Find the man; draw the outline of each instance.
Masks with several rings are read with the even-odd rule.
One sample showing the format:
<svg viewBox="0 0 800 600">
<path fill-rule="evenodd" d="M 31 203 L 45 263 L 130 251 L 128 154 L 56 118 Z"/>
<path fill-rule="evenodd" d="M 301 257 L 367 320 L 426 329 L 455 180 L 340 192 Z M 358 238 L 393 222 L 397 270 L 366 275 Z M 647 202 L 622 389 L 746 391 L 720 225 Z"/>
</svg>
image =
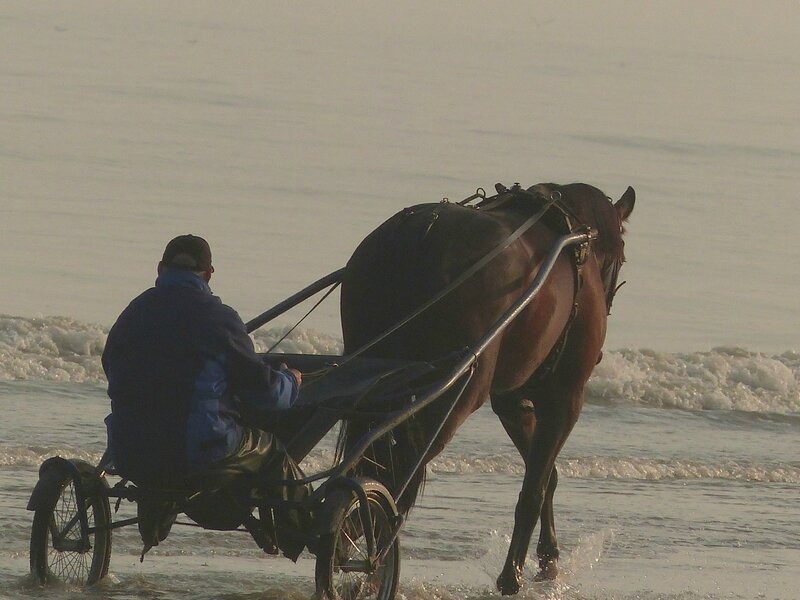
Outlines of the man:
<svg viewBox="0 0 800 600">
<path fill-rule="evenodd" d="M 297 397 L 301 378 L 300 372 L 289 368 L 271 369 L 261 361 L 239 315 L 213 295 L 208 284 L 214 271 L 209 244 L 197 235 L 181 235 L 168 243 L 158 266 L 155 286 L 141 294 L 124 310 L 109 333 L 102 361 L 107 378 L 112 411 L 106 420 L 110 455 L 119 474 L 143 486 L 180 487 L 188 481 L 202 482 L 204 477 L 224 469 L 254 474 L 262 470 L 278 444 L 270 434 L 249 427 L 241 421 L 241 409 L 278 409 L 291 407 Z"/>
</svg>

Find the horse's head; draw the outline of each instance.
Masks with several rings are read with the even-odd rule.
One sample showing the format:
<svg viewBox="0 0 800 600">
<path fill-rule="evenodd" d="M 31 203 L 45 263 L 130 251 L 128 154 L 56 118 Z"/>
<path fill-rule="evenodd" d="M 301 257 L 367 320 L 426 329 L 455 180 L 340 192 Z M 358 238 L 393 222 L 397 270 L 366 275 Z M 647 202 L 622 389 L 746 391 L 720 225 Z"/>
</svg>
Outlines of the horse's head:
<svg viewBox="0 0 800 600">
<path fill-rule="evenodd" d="M 617 280 L 621 266 L 625 262 L 623 234 L 625 230 L 624 225 L 633 210 L 635 202 L 635 190 L 629 186 L 620 199 L 615 203 L 599 189 L 586 184 L 575 183 L 566 185 L 542 184 L 533 187 L 528 190 L 540 193 L 547 197 L 557 191 L 560 195 L 560 200 L 579 222 L 574 224 L 590 226 L 598 232 L 598 237 L 592 247 L 597 257 L 605 290 L 607 307 L 609 312 L 618 287 Z"/>
</svg>

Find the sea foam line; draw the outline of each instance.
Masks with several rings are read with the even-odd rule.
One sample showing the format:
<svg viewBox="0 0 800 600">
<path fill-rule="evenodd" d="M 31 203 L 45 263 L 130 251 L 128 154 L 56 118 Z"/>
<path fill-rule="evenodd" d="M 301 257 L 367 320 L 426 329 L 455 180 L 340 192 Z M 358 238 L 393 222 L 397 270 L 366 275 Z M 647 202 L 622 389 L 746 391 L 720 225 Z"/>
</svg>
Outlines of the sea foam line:
<svg viewBox="0 0 800 600">
<path fill-rule="evenodd" d="M 623 457 L 595 457 L 561 458 L 557 463 L 560 477 L 591 479 L 663 481 L 678 480 L 723 480 L 749 482 L 782 483 L 800 484 L 800 464 L 776 463 L 752 463 L 737 461 L 704 462 L 678 459 L 669 460 Z M 518 456 L 510 454 L 484 457 L 450 456 L 438 456 L 427 466 L 430 475 L 443 474 L 499 474 L 520 476 L 524 475 L 524 465 Z M 0 444 L 0 467 L 37 467 L 47 458 L 57 455 L 69 458 L 77 458 L 96 465 L 103 454 L 78 448 L 65 447 L 19 446 Z M 327 469 L 333 465 L 333 451 L 329 449 L 313 451 L 300 465 L 306 473 L 311 474 Z"/>
<path fill-rule="evenodd" d="M 724 480 L 781 483 L 800 483 L 800 466 L 782 463 L 763 464 L 732 461 L 718 462 L 704 462 L 678 459 L 668 460 L 622 457 L 580 457 L 582 458 L 558 459 L 557 464 L 559 476 L 568 478 L 659 481 L 666 480 Z M 436 457 L 429 466 L 430 473 L 470 474 L 493 473 L 524 475 L 524 465 L 519 457 L 511 455 L 498 455 L 487 457 Z"/>
</svg>

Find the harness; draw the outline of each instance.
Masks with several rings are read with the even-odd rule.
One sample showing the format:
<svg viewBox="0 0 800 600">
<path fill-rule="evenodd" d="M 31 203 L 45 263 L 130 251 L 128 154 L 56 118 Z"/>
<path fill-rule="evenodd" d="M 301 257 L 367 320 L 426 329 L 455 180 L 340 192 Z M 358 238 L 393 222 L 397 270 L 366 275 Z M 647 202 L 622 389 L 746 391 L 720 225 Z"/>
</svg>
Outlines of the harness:
<svg viewBox="0 0 800 600">
<path fill-rule="evenodd" d="M 502 394 L 493 394 L 493 407 L 498 414 L 520 410 L 526 411 L 533 410 L 533 406 L 529 399 L 535 387 L 556 370 L 563 355 L 571 328 L 577 315 L 579 307 L 577 297 L 583 285 L 583 268 L 589 256 L 591 243 L 587 242 L 574 248 L 572 261 L 575 285 L 574 289 L 572 310 L 558 339 L 543 362 L 526 382 L 520 387 Z M 516 183 L 510 190 L 501 184 L 495 184 L 498 195 L 491 198 L 483 198 L 475 207 L 486 210 L 498 209 L 512 198 L 525 193 L 540 200 L 548 195 L 552 198 L 557 196 L 551 205 L 555 210 L 549 212 L 548 225 L 556 231 L 567 233 L 583 232 L 592 230 L 562 201 L 559 191 L 551 191 L 543 184 L 535 186 L 530 190 L 524 190 Z M 615 294 L 624 283 L 616 284 L 622 262 L 622 258 L 609 261 L 601 266 L 601 277 L 606 297 L 607 314 L 609 314 Z M 603 357 L 601 352 L 597 362 Z"/>
<path fill-rule="evenodd" d="M 574 233 L 592 232 L 592 228 L 582 222 L 569 206 L 564 203 L 559 192 L 540 185 L 528 190 L 515 183 L 510 189 L 499 183 L 495 186 L 497 194 L 488 198 L 484 189 L 479 187 L 475 194 L 455 204 L 467 206 L 474 201 L 480 199 L 474 206 L 475 210 L 489 211 L 499 209 L 513 199 L 523 197 L 539 205 L 539 210 L 528 218 L 499 244 L 422 305 L 379 335 L 344 358 L 336 366 L 341 367 L 383 340 L 432 306 L 473 275 L 517 240 L 537 222 L 543 219 L 555 232 Z M 577 298 L 583 283 L 582 268 L 588 259 L 591 248 L 588 241 L 573 248 L 573 269 L 575 280 L 572 310 L 562 333 L 546 359 L 523 388 L 539 380 L 556 369 L 564 349 L 570 329 L 578 310 Z M 603 270 L 604 285 L 607 278 L 613 286 L 619 271 L 619 264 L 615 264 L 609 273 Z M 431 210 L 429 224 L 422 235 L 423 239 L 439 218 L 437 207 Z M 606 288 L 608 309 L 615 293 L 621 286 L 612 289 Z M 418 207 L 409 207 L 401 212 L 408 217 L 418 211 Z M 443 198 L 441 204 L 449 203 L 449 198 Z"/>
<path fill-rule="evenodd" d="M 566 234 L 587 232 L 591 231 L 591 227 L 583 223 L 569 206 L 563 202 L 560 192 L 551 190 L 542 184 L 533 187 L 532 191 L 524 189 L 517 183 L 509 189 L 498 183 L 496 187 L 498 195 L 492 198 L 485 199 L 475 207 L 479 209 L 490 210 L 500 208 L 513 198 L 525 195 L 539 201 L 549 196 L 552 200 L 552 206 L 555 210 L 547 212 L 547 224 L 555 231 Z M 573 248 L 572 263 L 574 278 L 572 309 L 562 332 L 551 350 L 541 365 L 521 388 L 514 390 L 515 396 L 521 393 L 527 396 L 527 390 L 555 371 L 559 364 L 566 345 L 571 327 L 578 312 L 578 295 L 583 285 L 583 267 L 588 259 L 590 251 L 590 243 L 588 241 Z"/>
<path fill-rule="evenodd" d="M 515 196 L 525 194 L 541 200 L 545 198 L 555 196 L 552 206 L 557 211 L 549 213 L 550 218 L 548 223 L 554 230 L 566 233 L 579 233 L 591 231 L 591 227 L 583 223 L 570 207 L 563 202 L 558 191 L 551 191 L 545 185 L 540 184 L 532 188 L 533 192 L 524 189 L 517 183 L 510 189 L 499 183 L 495 185 L 498 194 L 490 198 L 486 198 L 484 189 L 479 188 L 474 195 L 458 203 L 464 205 L 477 198 L 483 198 L 475 207 L 479 209 L 488 210 L 499 208 Z M 607 262 L 601 266 L 601 278 L 606 295 L 607 314 L 610 314 L 614 298 L 619 289 L 627 282 L 624 281 L 617 286 L 617 282 L 623 259 L 619 258 Z M 588 258 L 591 243 L 587 242 L 574 248 L 574 264 L 576 271 L 576 297 L 582 283 L 580 276 L 580 270 Z"/>
<path fill-rule="evenodd" d="M 498 182 L 495 186 L 497 194 L 487 198 L 484 188 L 478 188 L 475 194 L 456 203 L 462 206 L 468 206 L 474 201 L 480 199 L 473 207 L 477 210 L 489 212 L 501 209 L 512 200 L 522 198 L 534 205 L 539 205 L 540 209 L 513 232 L 502 243 L 463 273 L 444 290 L 367 346 L 371 346 L 415 317 L 476 272 L 520 237 L 537 222 L 543 220 L 553 231 L 565 234 L 590 232 L 592 228 L 584 223 L 563 200 L 558 190 L 551 190 L 542 183 L 528 190 L 515 183 L 510 189 Z M 583 284 L 582 269 L 588 259 L 591 248 L 588 241 L 573 248 L 572 260 L 574 279 L 572 309 L 562 332 L 547 357 L 528 381 L 517 392 L 525 393 L 528 388 L 542 380 L 557 368 L 566 345 L 570 330 L 578 311 L 577 298 Z M 429 223 L 422 236 L 427 235 L 438 218 L 438 207 L 431 211 Z M 608 277 L 614 285 L 620 265 L 609 265 L 615 267 L 607 275 L 603 271 L 603 277 Z M 607 305 L 610 311 L 610 302 L 616 290 L 607 292 Z M 407 217 L 414 213 L 414 208 L 408 208 L 403 211 Z M 448 198 L 443 198 L 442 204 L 450 203 Z"/>
</svg>

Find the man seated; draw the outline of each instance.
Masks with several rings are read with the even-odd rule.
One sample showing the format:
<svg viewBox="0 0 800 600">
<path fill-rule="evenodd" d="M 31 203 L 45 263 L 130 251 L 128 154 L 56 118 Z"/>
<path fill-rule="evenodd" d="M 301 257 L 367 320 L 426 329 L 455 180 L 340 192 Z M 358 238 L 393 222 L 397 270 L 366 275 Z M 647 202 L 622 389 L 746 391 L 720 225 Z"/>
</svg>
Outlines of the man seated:
<svg viewBox="0 0 800 600">
<path fill-rule="evenodd" d="M 209 284 L 213 271 L 210 246 L 203 238 L 184 234 L 169 242 L 158 265 L 155 285 L 130 302 L 110 331 L 101 361 L 108 380 L 108 394 L 111 399 L 111 413 L 106 419 L 109 453 L 119 474 L 141 486 L 172 489 L 213 486 L 221 474 L 259 475 L 266 469 L 279 475 L 288 460 L 276 438 L 242 421 L 241 412 L 289 408 L 297 399 L 302 373 L 290 368 L 271 369 L 258 357 L 241 317 L 212 293 Z"/>
</svg>

